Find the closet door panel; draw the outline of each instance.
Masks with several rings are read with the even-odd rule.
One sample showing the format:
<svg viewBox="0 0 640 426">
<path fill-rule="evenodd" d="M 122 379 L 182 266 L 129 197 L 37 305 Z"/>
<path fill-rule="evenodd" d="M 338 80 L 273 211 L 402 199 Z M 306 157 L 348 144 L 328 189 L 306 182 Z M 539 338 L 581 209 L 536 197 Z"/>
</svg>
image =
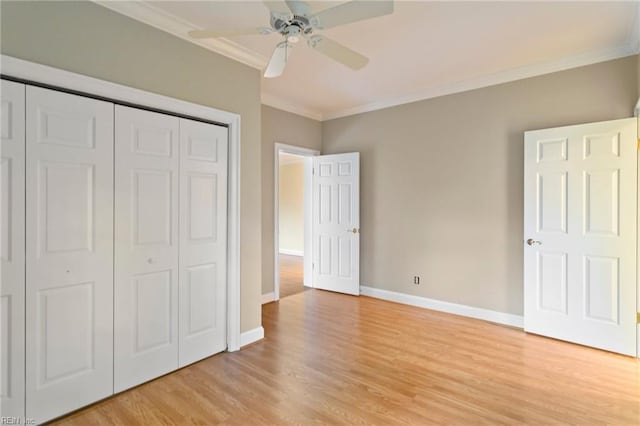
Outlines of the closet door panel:
<svg viewBox="0 0 640 426">
<path fill-rule="evenodd" d="M 26 414 L 40 423 L 113 394 L 113 104 L 50 90 L 28 86 L 27 90 L 26 113 L 26 355 Z"/>
<path fill-rule="evenodd" d="M 25 413 L 24 362 L 24 342 L 25 264 L 24 249 L 25 226 L 24 222 L 25 164 L 25 85 L 3 80 L 1 84 L 1 121 L 0 125 L 1 141 L 0 179 L 1 195 L 0 228 L 1 252 L 0 329 L 0 411 L 3 416 L 23 417 Z"/>
<path fill-rule="evenodd" d="M 227 158 L 228 128 L 184 119 L 180 119 L 181 168 L 180 175 L 180 328 L 179 363 L 181 367 L 226 349 L 226 298 L 227 192 Z"/>
<path fill-rule="evenodd" d="M 115 218 L 115 359 L 114 365 L 116 393 L 177 369 L 178 364 L 178 180 L 178 118 L 116 105 Z"/>
</svg>

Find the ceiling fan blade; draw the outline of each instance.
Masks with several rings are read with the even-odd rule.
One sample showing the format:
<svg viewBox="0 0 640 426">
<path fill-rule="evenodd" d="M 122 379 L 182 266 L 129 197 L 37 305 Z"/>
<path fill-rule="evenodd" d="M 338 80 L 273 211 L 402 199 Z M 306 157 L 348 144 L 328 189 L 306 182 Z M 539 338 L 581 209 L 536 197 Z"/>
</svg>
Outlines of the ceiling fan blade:
<svg viewBox="0 0 640 426">
<path fill-rule="evenodd" d="M 270 78 L 281 76 L 283 72 L 286 65 L 291 47 L 286 41 L 285 41 L 278 44 L 275 49 L 268 64 L 263 77 Z"/>
<path fill-rule="evenodd" d="M 363 68 L 369 62 L 368 58 L 327 37 L 316 35 L 309 38 L 308 43 L 309 46 L 332 59 L 352 69 L 357 70 Z"/>
<path fill-rule="evenodd" d="M 267 34 L 271 32 L 271 29 L 266 28 L 254 27 L 250 27 L 246 28 L 233 28 L 225 29 L 203 30 L 195 30 L 188 33 L 190 37 L 197 39 L 213 38 L 222 37 L 226 37 L 242 35 L 246 35 Z"/>
<path fill-rule="evenodd" d="M 264 0 L 263 1 L 264 5 L 268 8 L 270 12 L 280 14 L 289 14 L 290 10 L 288 6 L 284 1 Z"/>
<path fill-rule="evenodd" d="M 304 1 L 298 0 L 285 0 L 286 4 L 294 15 L 299 16 L 309 16 L 311 10 L 309 4 Z"/>
<path fill-rule="evenodd" d="M 326 29 L 354 22 L 391 14 L 394 9 L 394 5 L 393 0 L 369 1 L 363 1 L 355 0 L 319 12 L 311 17 L 310 21 L 313 27 L 319 29 Z"/>
</svg>

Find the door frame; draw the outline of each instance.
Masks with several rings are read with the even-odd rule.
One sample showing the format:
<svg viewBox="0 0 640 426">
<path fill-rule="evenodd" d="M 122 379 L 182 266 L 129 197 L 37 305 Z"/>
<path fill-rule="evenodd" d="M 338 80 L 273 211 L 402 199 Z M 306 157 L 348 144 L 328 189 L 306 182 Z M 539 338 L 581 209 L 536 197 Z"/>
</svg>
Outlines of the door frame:
<svg viewBox="0 0 640 426">
<path fill-rule="evenodd" d="M 637 245 L 636 254 L 637 258 L 636 263 L 636 277 L 637 281 L 636 284 L 637 288 L 636 315 L 640 315 L 640 237 L 640 162 L 640 98 L 639 98 L 635 108 L 634 115 L 637 120 L 637 132 L 636 136 L 638 140 L 637 165 L 638 170 L 637 183 L 637 228 L 636 241 Z M 636 358 L 640 359 L 640 317 L 638 317 L 636 328 Z"/>
<path fill-rule="evenodd" d="M 91 97 L 100 97 L 112 102 L 117 101 L 140 107 L 154 108 L 160 111 L 172 112 L 189 117 L 212 121 L 228 126 L 229 132 L 228 171 L 228 193 L 227 230 L 228 234 L 227 251 L 227 350 L 230 352 L 239 350 L 241 345 L 240 332 L 240 158 L 241 139 L 240 134 L 241 119 L 240 115 L 193 103 L 102 80 L 5 55 L 0 55 L 2 77 L 9 79 L 13 78 L 24 83 L 57 89 Z"/>
<path fill-rule="evenodd" d="M 274 152 L 274 294 L 274 301 L 278 301 L 280 292 L 279 273 L 279 169 L 280 165 L 279 158 L 280 153 L 292 154 L 305 157 L 304 178 L 304 272 L 303 285 L 309 287 L 313 287 L 312 276 L 312 234 L 311 230 L 312 222 L 311 218 L 312 206 L 312 157 L 320 155 L 320 151 L 313 149 L 276 142 Z"/>
</svg>

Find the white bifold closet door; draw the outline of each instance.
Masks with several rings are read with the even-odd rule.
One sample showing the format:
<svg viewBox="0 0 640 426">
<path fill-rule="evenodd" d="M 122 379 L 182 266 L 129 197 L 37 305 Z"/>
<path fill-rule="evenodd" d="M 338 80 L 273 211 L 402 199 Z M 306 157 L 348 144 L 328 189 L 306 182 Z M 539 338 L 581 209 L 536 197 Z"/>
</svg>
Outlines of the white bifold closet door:
<svg viewBox="0 0 640 426">
<path fill-rule="evenodd" d="M 29 86 L 26 90 L 26 415 L 40 423 L 113 394 L 113 104 L 50 90 Z"/>
<path fill-rule="evenodd" d="M 179 119 L 168 115 L 120 106 L 116 106 L 115 169 L 115 338 L 114 383 L 116 393 L 177 369 L 178 365 L 178 253 L 179 240 L 178 227 L 179 209 Z"/>
<path fill-rule="evenodd" d="M 116 105 L 115 252 L 115 392 L 124 390 L 226 349 L 226 284 L 227 128 Z"/>
<path fill-rule="evenodd" d="M 24 319 L 25 295 L 25 261 L 24 256 L 25 210 L 25 85 L 3 80 L 1 84 L 1 150 L 0 177 L 2 210 L 0 211 L 1 227 L 0 231 L 1 247 L 0 334 L 1 351 L 0 356 L 0 415 L 7 417 L 24 417 L 24 367 L 25 323 Z"/>
<path fill-rule="evenodd" d="M 189 120 L 180 119 L 181 162 L 180 179 L 180 280 L 179 363 L 181 367 L 226 349 L 226 257 L 227 235 L 227 160 L 228 128 Z"/>
</svg>

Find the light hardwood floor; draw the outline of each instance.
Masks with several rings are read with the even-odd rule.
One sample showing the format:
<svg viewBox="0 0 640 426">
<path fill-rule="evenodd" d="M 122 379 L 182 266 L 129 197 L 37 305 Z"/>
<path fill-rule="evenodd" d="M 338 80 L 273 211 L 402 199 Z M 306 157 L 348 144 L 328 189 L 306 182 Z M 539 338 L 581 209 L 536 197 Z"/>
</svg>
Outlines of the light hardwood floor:
<svg viewBox="0 0 640 426">
<path fill-rule="evenodd" d="M 280 298 L 287 297 L 305 291 L 305 288 L 303 284 L 304 278 L 304 261 L 302 256 L 296 256 L 279 254 L 279 294 Z"/>
<path fill-rule="evenodd" d="M 164 424 L 226 424 L 247 425 L 270 424 L 453 424 L 457 425 L 500 424 L 591 424 L 640 425 L 640 364 L 635 359 L 524 333 L 520 330 L 480 321 L 373 299 L 310 290 L 262 307 L 265 339 L 235 353 L 223 353 L 109 399 L 61 420 L 58 424 L 78 425 L 99 424 L 153 425 Z"/>
</svg>

